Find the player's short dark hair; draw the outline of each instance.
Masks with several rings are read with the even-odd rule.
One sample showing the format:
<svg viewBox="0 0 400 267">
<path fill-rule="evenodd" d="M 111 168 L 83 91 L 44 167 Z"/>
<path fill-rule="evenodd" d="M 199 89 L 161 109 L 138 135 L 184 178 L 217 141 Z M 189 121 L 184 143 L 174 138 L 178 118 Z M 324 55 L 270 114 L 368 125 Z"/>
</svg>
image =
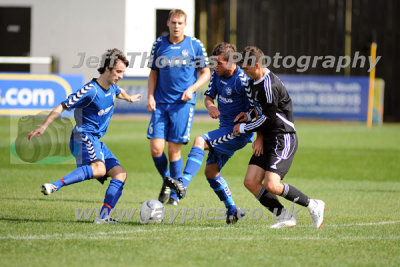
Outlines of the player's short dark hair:
<svg viewBox="0 0 400 267">
<path fill-rule="evenodd" d="M 116 48 L 112 49 L 108 49 L 107 52 L 103 54 L 101 62 L 101 66 L 97 69 L 100 74 L 103 74 L 105 71 L 107 66 L 110 69 L 112 69 L 115 65 L 117 61 L 117 59 L 121 60 L 126 66 L 127 67 L 129 66 L 129 62 L 121 50 L 120 50 Z"/>
<path fill-rule="evenodd" d="M 185 20 L 186 23 L 187 14 L 182 10 L 180 9 L 172 9 L 169 13 L 168 18 L 167 22 L 168 21 L 170 20 L 172 16 L 184 16 Z"/>
<path fill-rule="evenodd" d="M 255 46 L 246 46 L 242 52 L 242 61 L 246 58 L 253 57 L 255 57 L 256 61 L 255 62 L 261 63 L 265 66 L 266 63 L 265 58 L 263 51 L 259 48 Z M 243 64 L 243 62 L 239 62 L 241 63 L 239 64 Z M 258 60 L 262 59 L 261 62 Z M 247 54 L 247 57 L 246 56 Z"/>
<path fill-rule="evenodd" d="M 229 57 L 230 57 L 231 53 L 235 53 L 237 51 L 235 45 L 229 43 L 223 42 L 218 44 L 217 44 L 213 50 L 212 53 L 213 56 L 217 56 L 222 55 L 224 60 L 227 61 L 228 61 Z"/>
</svg>

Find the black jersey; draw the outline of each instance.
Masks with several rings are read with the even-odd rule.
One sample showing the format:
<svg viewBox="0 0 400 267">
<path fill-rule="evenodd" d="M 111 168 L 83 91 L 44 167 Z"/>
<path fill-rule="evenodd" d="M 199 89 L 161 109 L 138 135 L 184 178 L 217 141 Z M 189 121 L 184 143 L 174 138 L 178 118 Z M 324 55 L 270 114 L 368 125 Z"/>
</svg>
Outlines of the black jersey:
<svg viewBox="0 0 400 267">
<path fill-rule="evenodd" d="M 284 85 L 277 76 L 267 69 L 265 74 L 259 81 L 250 81 L 251 93 L 251 103 L 254 105 L 258 112 L 258 118 L 254 121 L 247 122 L 244 128 L 244 132 L 252 132 L 260 130 L 264 136 L 264 138 L 268 138 L 280 133 L 294 133 L 296 132 L 294 124 L 292 102 L 290 97 Z M 252 112 L 253 117 L 256 113 Z"/>
</svg>

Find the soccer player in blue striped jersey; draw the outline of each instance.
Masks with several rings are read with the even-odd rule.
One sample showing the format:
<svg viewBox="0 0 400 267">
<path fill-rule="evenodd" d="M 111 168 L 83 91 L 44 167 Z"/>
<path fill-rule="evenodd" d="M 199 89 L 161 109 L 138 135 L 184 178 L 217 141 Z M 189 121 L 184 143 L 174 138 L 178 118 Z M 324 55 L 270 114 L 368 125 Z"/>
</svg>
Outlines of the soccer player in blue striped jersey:
<svg viewBox="0 0 400 267">
<path fill-rule="evenodd" d="M 105 135 L 112 115 L 114 111 L 114 106 L 116 98 L 132 102 L 136 102 L 140 100 L 141 95 L 128 95 L 124 89 L 118 87 L 117 82 L 121 79 L 129 63 L 123 53 L 117 49 L 110 49 L 105 53 L 102 61 L 103 65 L 98 70 L 100 74 L 99 78 L 92 80 L 75 93 L 70 95 L 66 100 L 54 108 L 42 125 L 27 136 L 30 142 L 35 135 L 39 137 L 44 133 L 49 125 L 65 110 L 74 110 L 74 114 L 76 125 L 72 132 L 70 143 L 70 149 L 76 160 L 77 169 L 58 180 L 52 183 L 47 183 L 42 185 L 42 194 L 48 195 L 60 190 L 62 187 L 94 178 L 103 183 L 110 176 L 112 179 L 106 192 L 103 206 L 98 217 L 93 221 L 97 224 L 110 223 L 118 223 L 110 214 L 120 197 L 127 177 L 127 173 L 121 166 L 118 160 L 100 139 Z"/>
<path fill-rule="evenodd" d="M 235 203 L 227 182 L 221 175 L 221 170 L 228 160 L 238 150 L 242 148 L 252 141 L 253 133 L 246 133 L 235 136 L 232 133 L 234 125 L 234 120 L 237 115 L 248 110 L 249 104 L 247 93 L 249 81 L 247 77 L 241 68 L 232 62 L 228 62 L 231 54 L 236 52 L 235 46 L 227 43 L 220 43 L 214 49 L 212 55 L 216 57 L 217 64 L 210 81 L 209 86 L 206 92 L 205 105 L 207 107 L 210 117 L 214 119 L 220 119 L 219 128 L 204 134 L 195 138 L 193 146 L 189 154 L 184 170 L 183 176 L 176 181 L 171 178 L 167 178 L 166 183 L 174 189 L 178 191 L 180 197 L 184 197 L 186 190 L 191 180 L 200 168 L 204 159 L 205 153 L 205 149 L 209 151 L 206 164 L 205 173 L 208 182 L 220 200 L 224 202 L 227 212 L 226 223 L 233 224 L 237 222 L 239 212 Z M 217 98 L 218 107 L 213 103 Z"/>
<path fill-rule="evenodd" d="M 167 25 L 169 29 L 169 34 L 158 38 L 154 43 L 151 53 L 152 60 L 149 61 L 150 73 L 148 79 L 148 89 L 147 110 L 152 113 L 147 133 L 147 137 L 150 141 L 151 154 L 156 168 L 163 179 L 170 176 L 177 178 L 181 176 L 183 165 L 181 154 L 182 144 L 188 143 L 192 126 L 197 90 L 210 79 L 210 71 L 207 65 L 208 61 L 206 51 L 199 39 L 183 35 L 186 24 L 186 13 L 179 9 L 174 9 L 169 14 Z M 158 199 L 163 203 L 168 200 L 168 204 L 178 205 L 178 198 L 175 192 L 171 192 L 170 188 L 163 183 Z M 168 142 L 168 159 L 164 152 L 166 142 Z"/>
</svg>

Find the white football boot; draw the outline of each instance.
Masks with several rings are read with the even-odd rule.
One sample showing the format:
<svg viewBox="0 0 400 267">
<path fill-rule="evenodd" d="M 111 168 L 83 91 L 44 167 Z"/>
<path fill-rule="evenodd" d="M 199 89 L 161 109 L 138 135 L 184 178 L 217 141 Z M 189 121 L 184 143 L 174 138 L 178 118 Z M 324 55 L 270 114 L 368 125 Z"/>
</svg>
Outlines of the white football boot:
<svg viewBox="0 0 400 267">
<path fill-rule="evenodd" d="M 111 216 L 108 216 L 103 219 L 102 219 L 98 217 L 96 217 L 95 221 L 94 219 L 94 224 L 121 224 L 120 222 L 112 218 Z"/>
<path fill-rule="evenodd" d="M 49 195 L 57 191 L 57 187 L 54 185 L 50 183 L 47 183 L 42 185 L 42 189 L 41 192 L 45 195 Z"/>
<path fill-rule="evenodd" d="M 321 228 L 322 225 L 324 221 L 324 216 L 325 204 L 322 200 L 310 199 L 310 203 L 307 207 L 312 218 L 314 227 L 318 229 Z"/>
<path fill-rule="evenodd" d="M 278 218 L 277 222 L 271 226 L 270 227 L 271 229 L 290 228 L 294 228 L 296 225 L 297 221 L 295 217 L 287 211 L 285 210 L 283 210 L 281 214 Z"/>
</svg>

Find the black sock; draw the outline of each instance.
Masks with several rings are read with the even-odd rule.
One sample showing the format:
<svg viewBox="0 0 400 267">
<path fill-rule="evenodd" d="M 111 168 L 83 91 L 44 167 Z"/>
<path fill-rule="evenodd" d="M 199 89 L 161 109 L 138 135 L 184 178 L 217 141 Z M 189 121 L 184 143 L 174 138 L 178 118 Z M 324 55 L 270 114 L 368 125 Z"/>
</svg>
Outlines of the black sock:
<svg viewBox="0 0 400 267">
<path fill-rule="evenodd" d="M 279 216 L 284 208 L 284 207 L 280 202 L 275 194 L 273 194 L 267 190 L 266 190 L 264 186 L 263 185 L 260 191 L 257 196 L 257 198 L 262 205 L 266 207 L 266 208 L 277 216 Z"/>
<path fill-rule="evenodd" d="M 283 197 L 288 200 L 303 206 L 307 207 L 310 201 L 310 198 L 300 191 L 294 187 L 288 184 L 284 183 L 284 189 L 282 194 L 280 195 Z"/>
</svg>

